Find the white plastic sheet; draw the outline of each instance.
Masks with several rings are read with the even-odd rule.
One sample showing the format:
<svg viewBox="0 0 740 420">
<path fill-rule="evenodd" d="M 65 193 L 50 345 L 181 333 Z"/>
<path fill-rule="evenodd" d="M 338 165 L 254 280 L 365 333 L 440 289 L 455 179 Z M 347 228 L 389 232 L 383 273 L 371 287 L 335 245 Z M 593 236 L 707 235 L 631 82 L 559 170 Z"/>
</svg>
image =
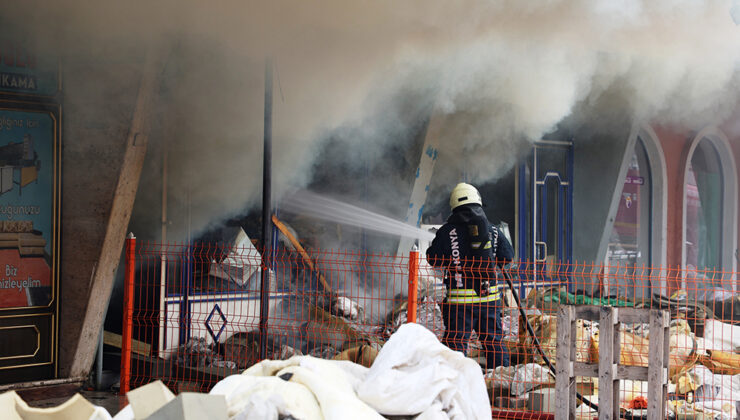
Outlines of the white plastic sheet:
<svg viewBox="0 0 740 420">
<path fill-rule="evenodd" d="M 554 376 L 547 367 L 534 363 L 511 366 L 499 366 L 492 370 L 489 370 L 486 375 L 487 379 L 493 380 L 494 385 L 507 389 L 515 396 L 522 396 L 532 390 L 546 384 L 551 384 L 555 382 Z"/>
<path fill-rule="evenodd" d="M 711 386 L 715 388 L 715 392 L 712 392 L 712 398 L 701 398 L 694 402 L 694 407 L 698 406 L 705 409 L 720 411 L 728 418 L 737 418 L 735 406 L 735 402 L 740 400 L 740 375 L 728 375 L 714 374 L 706 367 L 702 365 L 696 365 L 688 372 L 697 378 L 699 383 L 705 386 Z"/>
<path fill-rule="evenodd" d="M 514 395 L 520 396 L 541 385 L 550 384 L 555 382 L 554 376 L 547 367 L 533 363 L 522 365 L 517 365 L 515 373 L 512 382 L 511 390 Z"/>
<path fill-rule="evenodd" d="M 323 419 L 317 398 L 304 386 L 293 382 L 286 381 L 276 376 L 270 376 L 232 375 L 222 380 L 209 392 L 214 395 L 224 395 L 226 399 L 229 418 L 235 420 L 261 419 L 270 420 L 277 420 L 280 415 L 290 415 L 295 418 L 306 419 Z"/>
<path fill-rule="evenodd" d="M 232 377 L 234 381 L 239 381 L 238 376 L 277 377 L 282 377 L 299 386 L 303 387 L 314 396 L 320 408 L 321 418 L 328 420 L 340 420 L 350 418 L 361 420 L 378 420 L 383 419 L 378 413 L 358 398 L 354 390 L 357 383 L 363 378 L 367 368 L 350 362 L 318 359 L 310 356 L 296 356 L 286 361 L 263 361 L 246 370 L 242 375 L 236 375 Z M 224 393 L 231 414 L 233 404 L 246 404 L 243 400 Z M 293 399 L 293 394 L 276 388 L 275 392 L 283 392 L 283 400 Z M 245 417 L 229 417 L 233 420 L 238 419 L 256 419 L 261 417 L 254 417 L 245 412 Z M 254 382 L 252 378 L 240 379 L 245 383 Z M 288 410 L 287 405 L 282 407 L 275 407 L 279 410 Z M 218 383 L 212 392 L 220 392 Z"/>
<path fill-rule="evenodd" d="M 471 359 L 465 358 L 462 353 L 453 351 L 439 342 L 433 333 L 418 324 L 404 324 L 384 345 L 366 376 L 357 389 L 357 395 L 380 413 L 387 415 L 421 415 L 420 418 L 431 419 L 441 418 L 458 419 L 491 419 L 491 409 L 482 372 L 478 364 Z"/>
<path fill-rule="evenodd" d="M 704 322 L 704 331 L 702 343 L 705 350 L 717 350 L 727 352 L 735 352 L 740 346 L 740 326 L 736 325 L 727 324 L 714 319 L 707 318 Z"/>
</svg>

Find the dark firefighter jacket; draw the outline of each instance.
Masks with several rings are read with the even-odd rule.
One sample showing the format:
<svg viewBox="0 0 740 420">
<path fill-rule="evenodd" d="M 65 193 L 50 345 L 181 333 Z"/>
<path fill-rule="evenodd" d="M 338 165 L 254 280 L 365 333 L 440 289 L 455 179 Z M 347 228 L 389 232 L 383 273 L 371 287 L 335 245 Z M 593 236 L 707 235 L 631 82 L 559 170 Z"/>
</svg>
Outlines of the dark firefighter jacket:
<svg viewBox="0 0 740 420">
<path fill-rule="evenodd" d="M 447 221 L 437 232 L 431 245 L 426 252 L 427 260 L 432 266 L 447 269 L 444 281 L 449 291 L 447 303 L 472 303 L 494 301 L 501 298 L 495 279 L 494 264 L 498 263 L 500 267 L 511 261 L 514 256 L 513 248 L 500 230 L 489 222 L 481 206 L 476 204 L 467 204 L 454 209 Z"/>
</svg>

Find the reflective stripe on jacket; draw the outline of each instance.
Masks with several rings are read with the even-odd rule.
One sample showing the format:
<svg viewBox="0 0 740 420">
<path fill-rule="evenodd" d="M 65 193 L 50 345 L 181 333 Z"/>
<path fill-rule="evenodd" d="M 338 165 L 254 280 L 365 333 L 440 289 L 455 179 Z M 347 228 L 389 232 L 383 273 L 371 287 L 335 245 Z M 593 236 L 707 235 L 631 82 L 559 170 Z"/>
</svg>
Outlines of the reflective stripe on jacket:
<svg viewBox="0 0 740 420">
<path fill-rule="evenodd" d="M 453 289 L 449 290 L 446 302 L 448 303 L 457 304 L 480 303 L 496 301 L 500 299 L 500 293 L 499 286 L 493 286 L 489 288 L 489 294 L 484 297 L 479 297 L 475 290 L 471 289 Z"/>
</svg>

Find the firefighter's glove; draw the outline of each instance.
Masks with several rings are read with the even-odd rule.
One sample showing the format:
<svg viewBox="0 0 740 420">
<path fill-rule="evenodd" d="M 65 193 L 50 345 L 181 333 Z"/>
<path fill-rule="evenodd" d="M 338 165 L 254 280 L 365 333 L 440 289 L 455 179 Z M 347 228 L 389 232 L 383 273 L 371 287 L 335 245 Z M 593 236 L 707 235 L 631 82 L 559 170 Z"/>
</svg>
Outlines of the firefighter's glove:
<svg viewBox="0 0 740 420">
<path fill-rule="evenodd" d="M 490 282 L 487 280 L 483 281 L 481 281 L 481 284 L 479 293 L 479 297 L 487 297 L 490 293 Z"/>
</svg>

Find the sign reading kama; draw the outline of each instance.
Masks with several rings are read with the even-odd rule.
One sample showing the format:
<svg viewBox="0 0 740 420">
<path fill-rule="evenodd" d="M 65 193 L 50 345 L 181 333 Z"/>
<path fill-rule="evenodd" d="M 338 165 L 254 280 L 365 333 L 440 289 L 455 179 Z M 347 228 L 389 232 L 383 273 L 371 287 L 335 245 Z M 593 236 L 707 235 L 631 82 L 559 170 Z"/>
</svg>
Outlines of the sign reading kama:
<svg viewBox="0 0 740 420">
<path fill-rule="evenodd" d="M 59 66 L 56 60 L 45 57 L 39 59 L 35 52 L 18 43 L 7 41 L 0 41 L 0 91 L 23 94 L 46 96 L 54 96 L 59 90 Z"/>
</svg>

